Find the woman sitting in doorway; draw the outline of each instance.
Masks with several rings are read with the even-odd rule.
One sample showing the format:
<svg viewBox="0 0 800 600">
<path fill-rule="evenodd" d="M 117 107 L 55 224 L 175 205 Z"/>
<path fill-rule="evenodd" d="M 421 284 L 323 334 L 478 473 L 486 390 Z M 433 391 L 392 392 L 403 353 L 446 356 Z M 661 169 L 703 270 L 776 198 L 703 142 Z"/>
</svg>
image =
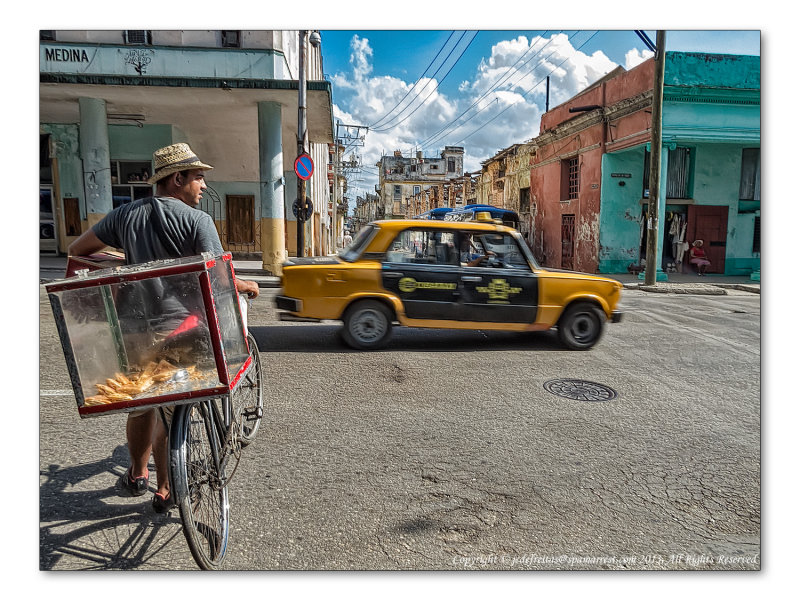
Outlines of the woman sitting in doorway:
<svg viewBox="0 0 800 600">
<path fill-rule="evenodd" d="M 707 257 L 704 249 L 702 248 L 703 244 L 703 240 L 696 240 L 692 245 L 690 252 L 690 263 L 696 265 L 698 274 L 698 276 L 704 276 L 706 273 L 707 267 L 711 264 Z"/>
</svg>

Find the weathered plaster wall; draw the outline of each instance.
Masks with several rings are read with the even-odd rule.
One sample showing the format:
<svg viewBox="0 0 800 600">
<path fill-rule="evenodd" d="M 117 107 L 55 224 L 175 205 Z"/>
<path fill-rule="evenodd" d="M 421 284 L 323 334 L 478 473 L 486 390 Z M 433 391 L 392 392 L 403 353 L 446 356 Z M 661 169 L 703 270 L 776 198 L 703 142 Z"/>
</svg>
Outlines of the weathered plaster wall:
<svg viewBox="0 0 800 600">
<path fill-rule="evenodd" d="M 603 156 L 603 174 L 600 218 L 601 224 L 599 250 L 599 271 L 605 273 L 621 273 L 627 270 L 628 265 L 639 262 L 640 242 L 642 233 L 640 217 L 642 212 L 641 200 L 644 171 L 644 148 L 641 147 L 618 153 L 608 153 Z M 630 175 L 630 177 L 612 177 L 612 174 Z"/>
</svg>

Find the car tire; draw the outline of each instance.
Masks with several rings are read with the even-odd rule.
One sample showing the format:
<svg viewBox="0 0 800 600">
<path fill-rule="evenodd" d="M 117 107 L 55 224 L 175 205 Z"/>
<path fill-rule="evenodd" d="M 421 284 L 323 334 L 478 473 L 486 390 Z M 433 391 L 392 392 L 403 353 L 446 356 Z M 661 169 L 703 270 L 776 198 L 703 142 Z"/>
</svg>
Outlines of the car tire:
<svg viewBox="0 0 800 600">
<path fill-rule="evenodd" d="M 570 305 L 564 312 L 558 323 L 558 334 L 561 341 L 566 347 L 572 350 L 587 350 L 594 346 L 600 339 L 603 333 L 605 325 L 605 315 L 599 307 L 589 302 L 579 302 Z"/>
<path fill-rule="evenodd" d="M 342 336 L 347 345 L 357 350 L 373 350 L 382 348 L 388 343 L 392 329 L 392 316 L 390 311 L 383 303 L 373 300 L 361 300 L 350 306 L 346 311 L 343 317 L 343 325 Z"/>
</svg>

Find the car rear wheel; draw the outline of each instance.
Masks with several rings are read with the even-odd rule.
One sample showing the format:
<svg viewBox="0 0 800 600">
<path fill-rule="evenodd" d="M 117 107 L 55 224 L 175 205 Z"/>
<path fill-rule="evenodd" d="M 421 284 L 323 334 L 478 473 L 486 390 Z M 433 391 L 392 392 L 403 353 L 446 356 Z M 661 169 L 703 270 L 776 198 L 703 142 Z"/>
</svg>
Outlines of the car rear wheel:
<svg viewBox="0 0 800 600">
<path fill-rule="evenodd" d="M 372 300 L 362 300 L 348 308 L 343 318 L 344 327 L 342 333 L 344 341 L 353 348 L 361 350 L 372 350 L 381 348 L 387 344 L 391 334 L 392 322 L 390 310 L 380 302 Z"/>
<path fill-rule="evenodd" d="M 558 323 L 558 332 L 561 342 L 571 350 L 586 350 L 592 347 L 598 342 L 602 335 L 605 323 L 605 316 L 599 307 L 587 302 L 579 302 L 568 306 Z"/>
</svg>

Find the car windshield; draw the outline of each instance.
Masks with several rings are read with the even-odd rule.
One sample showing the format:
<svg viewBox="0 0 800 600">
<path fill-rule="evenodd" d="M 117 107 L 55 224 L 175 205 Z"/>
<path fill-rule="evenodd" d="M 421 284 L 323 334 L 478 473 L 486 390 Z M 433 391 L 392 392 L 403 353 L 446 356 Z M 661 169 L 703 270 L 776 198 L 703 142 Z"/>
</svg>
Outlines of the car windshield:
<svg viewBox="0 0 800 600">
<path fill-rule="evenodd" d="M 376 230 L 378 228 L 373 225 L 369 224 L 358 232 L 351 243 L 345 248 L 339 251 L 338 256 L 342 259 L 348 262 L 353 262 L 358 259 L 358 258 Z"/>
</svg>

